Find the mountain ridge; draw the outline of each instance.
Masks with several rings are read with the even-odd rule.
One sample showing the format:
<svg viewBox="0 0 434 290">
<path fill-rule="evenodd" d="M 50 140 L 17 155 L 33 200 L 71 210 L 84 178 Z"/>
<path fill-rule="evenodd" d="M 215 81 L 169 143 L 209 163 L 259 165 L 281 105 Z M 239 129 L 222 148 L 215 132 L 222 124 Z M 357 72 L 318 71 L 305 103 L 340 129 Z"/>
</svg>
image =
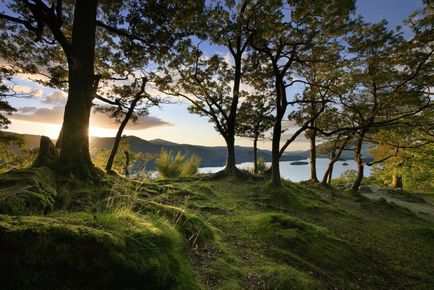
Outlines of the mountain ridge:
<svg viewBox="0 0 434 290">
<path fill-rule="evenodd" d="M 156 154 L 160 153 L 163 149 L 174 153 L 175 154 L 179 152 L 185 156 L 189 156 L 195 154 L 201 158 L 201 167 L 217 167 L 224 166 L 226 159 L 226 146 L 209 146 L 189 144 L 181 144 L 158 138 L 150 140 L 146 140 L 136 136 L 135 135 L 126 136 L 132 152 L 139 153 L 149 153 Z M 236 158 L 236 163 L 252 162 L 253 158 L 253 147 L 235 146 Z M 111 149 L 114 142 L 115 137 L 95 137 L 93 136 L 89 138 L 91 147 Z M 295 151 L 287 152 L 282 156 L 281 161 L 296 161 L 308 158 L 308 150 L 304 151 Z M 15 134 L 23 136 L 26 142 L 26 148 L 38 148 L 41 135 L 23 134 L 8 132 L 8 134 Z M 266 150 L 258 149 L 258 155 L 264 158 L 267 162 L 271 161 L 271 150 Z M 345 151 L 341 159 L 352 159 L 352 151 Z M 366 160 L 372 158 L 366 148 L 364 154 Z M 326 158 L 326 155 L 319 155 L 318 157 Z"/>
</svg>

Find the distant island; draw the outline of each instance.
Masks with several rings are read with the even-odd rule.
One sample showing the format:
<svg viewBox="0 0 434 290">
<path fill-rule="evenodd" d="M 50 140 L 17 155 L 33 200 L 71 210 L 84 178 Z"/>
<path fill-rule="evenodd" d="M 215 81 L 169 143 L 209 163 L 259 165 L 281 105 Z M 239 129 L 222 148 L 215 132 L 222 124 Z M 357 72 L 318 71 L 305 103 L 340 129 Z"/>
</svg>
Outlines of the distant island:
<svg viewBox="0 0 434 290">
<path fill-rule="evenodd" d="M 310 162 L 302 161 L 296 161 L 289 163 L 292 165 L 308 165 L 309 163 Z"/>
</svg>

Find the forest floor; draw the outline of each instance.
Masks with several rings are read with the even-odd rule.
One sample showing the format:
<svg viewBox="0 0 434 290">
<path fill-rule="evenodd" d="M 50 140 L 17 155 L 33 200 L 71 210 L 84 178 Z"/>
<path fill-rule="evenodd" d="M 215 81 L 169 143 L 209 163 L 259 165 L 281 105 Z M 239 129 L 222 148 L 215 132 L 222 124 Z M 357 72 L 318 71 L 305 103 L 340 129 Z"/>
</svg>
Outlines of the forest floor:
<svg viewBox="0 0 434 290">
<path fill-rule="evenodd" d="M 26 171 L 0 176 L 0 211 L 19 211 L 0 216 L 0 274 L 0 284 L 5 285 L 4 289 L 17 289 L 45 285 L 44 289 L 72 288 L 89 289 L 93 288 L 166 289 L 434 289 L 434 218 L 400 207 L 395 199 L 426 207 L 419 195 L 394 191 L 392 203 L 385 197 L 372 200 L 360 194 L 326 188 L 316 184 L 284 182 L 280 189 L 273 188 L 267 181 L 241 181 L 231 178 L 215 181 L 196 178 L 142 182 L 134 182 L 116 177 L 108 177 L 104 184 L 87 185 L 77 181 L 58 179 L 53 183 L 50 173 L 44 169 Z M 61 281 L 65 266 L 69 274 L 66 287 Z M 29 184 L 33 186 L 19 191 L 17 185 Z M 58 284 L 44 284 L 59 276 Z M 6 188 L 15 188 L 15 194 L 8 194 Z M 42 198 L 34 192 L 43 192 Z M 32 202 L 25 202 L 30 195 Z M 24 208 L 32 208 L 26 214 Z"/>
</svg>

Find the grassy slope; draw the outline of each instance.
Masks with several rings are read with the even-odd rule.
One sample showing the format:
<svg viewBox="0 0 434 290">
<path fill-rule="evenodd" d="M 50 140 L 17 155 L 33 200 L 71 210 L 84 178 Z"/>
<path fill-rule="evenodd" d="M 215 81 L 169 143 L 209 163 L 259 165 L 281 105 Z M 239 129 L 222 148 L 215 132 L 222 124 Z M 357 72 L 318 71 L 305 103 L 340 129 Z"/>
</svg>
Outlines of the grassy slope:
<svg viewBox="0 0 434 290">
<path fill-rule="evenodd" d="M 57 180 L 53 210 L 48 216 L 11 217 L 0 215 L 0 250 L 0 272 L 8 271 L 9 287 L 13 288 L 15 281 L 34 283 L 44 277 L 52 277 L 68 261 L 71 278 L 69 288 L 86 288 L 100 280 L 100 288 L 115 288 L 148 289 L 194 289 L 199 287 L 207 289 L 434 289 L 434 222 L 421 219 L 405 209 L 381 201 L 375 202 L 351 194 L 313 186 L 285 182 L 282 189 L 277 190 L 262 181 L 242 182 L 229 179 L 218 181 L 187 180 L 137 184 L 112 177 L 106 184 L 89 186 L 75 181 Z M 3 178 L 3 185 L 16 186 L 9 179 L 15 180 L 16 175 Z M 37 277 L 29 275 L 34 269 L 38 270 Z M 192 277 L 193 268 L 198 278 Z"/>
<path fill-rule="evenodd" d="M 220 182 L 195 181 L 168 184 L 164 194 L 154 197 L 154 201 L 177 206 L 204 219 L 208 225 L 214 229 L 215 237 L 214 242 L 197 246 L 193 252 L 194 264 L 207 288 L 239 289 L 434 289 L 434 223 L 423 220 L 404 209 L 386 203 L 370 201 L 344 193 L 318 188 L 314 189 L 287 182 L 282 190 L 276 190 L 263 183 L 242 183 L 228 179 Z"/>
</svg>

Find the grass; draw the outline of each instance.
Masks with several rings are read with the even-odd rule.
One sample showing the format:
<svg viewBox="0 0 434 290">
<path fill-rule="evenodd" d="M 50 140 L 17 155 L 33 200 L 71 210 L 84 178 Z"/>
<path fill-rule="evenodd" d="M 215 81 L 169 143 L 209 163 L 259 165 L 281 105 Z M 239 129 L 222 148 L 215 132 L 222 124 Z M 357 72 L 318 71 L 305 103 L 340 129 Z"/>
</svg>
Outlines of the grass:
<svg viewBox="0 0 434 290">
<path fill-rule="evenodd" d="M 193 289 L 199 287 L 190 266 L 182 252 L 185 245 L 179 234 L 167 221 L 150 216 L 139 216 L 130 212 L 115 211 L 117 212 L 98 214 L 96 219 L 88 213 L 56 214 L 49 217 L 15 217 L 1 216 L 0 221 L 1 260 L 0 265 L 0 283 L 4 289 L 21 289 L 25 288 L 40 289 Z"/>
<path fill-rule="evenodd" d="M 38 277 L 50 277 L 63 262 L 76 279 L 64 282 L 71 288 L 86 288 L 85 277 L 99 288 L 162 289 L 386 289 L 434 289 L 434 221 L 423 220 L 408 210 L 381 200 L 372 201 L 347 191 L 340 191 L 310 183 L 298 184 L 286 181 L 278 190 L 265 181 L 241 181 L 230 178 L 214 181 L 195 178 L 163 180 L 143 183 L 130 181 L 117 177 L 108 177 L 102 184 L 85 185 L 73 180 L 57 183 L 57 191 L 69 197 L 69 203 L 57 196 L 54 202 L 54 211 L 46 217 L 35 216 L 23 217 L 0 216 L 0 273 L 4 270 L 12 277 L 5 285 L 18 286 L 10 283 L 36 283 L 29 269 L 37 269 Z M 60 287 L 59 281 L 54 281 L 53 288 Z M 147 281 L 147 286 L 139 285 L 139 281 Z M 412 198 L 412 193 L 406 193 L 406 198 Z M 92 267 L 94 277 L 89 274 Z M 30 254 L 31 260 L 24 260 Z M 39 283 L 49 283 L 42 279 Z"/>
</svg>

